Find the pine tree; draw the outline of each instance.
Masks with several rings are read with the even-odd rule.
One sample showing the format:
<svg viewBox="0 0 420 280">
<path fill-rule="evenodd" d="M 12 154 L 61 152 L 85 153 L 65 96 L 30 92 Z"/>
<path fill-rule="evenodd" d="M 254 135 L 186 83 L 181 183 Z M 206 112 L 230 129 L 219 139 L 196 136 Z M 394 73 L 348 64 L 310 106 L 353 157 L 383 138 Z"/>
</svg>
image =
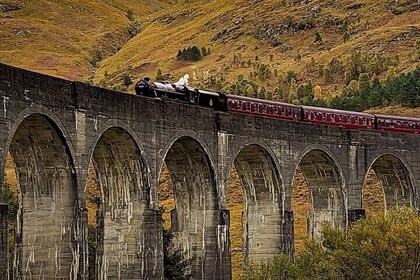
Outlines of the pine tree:
<svg viewBox="0 0 420 280">
<path fill-rule="evenodd" d="M 191 55 L 191 60 L 196 61 L 200 60 L 202 58 L 201 53 L 197 46 L 194 45 L 191 49 L 190 51 Z"/>
<path fill-rule="evenodd" d="M 273 95 L 271 91 L 269 89 L 266 93 L 266 99 L 269 100 L 273 100 Z"/>
<path fill-rule="evenodd" d="M 328 83 L 332 81 L 331 72 L 330 68 L 327 65 L 325 68 L 324 66 L 323 73 L 323 78 L 326 83 Z"/>
<path fill-rule="evenodd" d="M 157 74 L 155 78 L 157 81 L 162 81 L 164 78 L 162 74 L 162 73 L 161 69 L 158 69 L 157 72 Z"/>
<path fill-rule="evenodd" d="M 128 86 L 132 84 L 132 81 L 130 77 L 126 74 L 123 76 L 123 84 L 126 86 Z"/>
<path fill-rule="evenodd" d="M 297 99 L 298 99 L 297 92 L 297 86 L 296 81 L 293 77 L 290 81 L 289 95 L 288 99 L 289 103 L 296 103 Z"/>
<path fill-rule="evenodd" d="M 258 98 L 265 99 L 266 99 L 266 89 L 263 87 L 261 87 L 258 91 Z"/>
<path fill-rule="evenodd" d="M 367 99 L 370 91 L 370 84 L 369 77 L 367 73 L 361 73 L 358 80 L 359 82 L 359 86 L 358 88 L 362 98 L 365 99 Z"/>
<path fill-rule="evenodd" d="M 315 43 L 322 43 L 322 38 L 320 34 L 318 33 L 320 32 L 316 32 L 314 40 Z"/>
</svg>

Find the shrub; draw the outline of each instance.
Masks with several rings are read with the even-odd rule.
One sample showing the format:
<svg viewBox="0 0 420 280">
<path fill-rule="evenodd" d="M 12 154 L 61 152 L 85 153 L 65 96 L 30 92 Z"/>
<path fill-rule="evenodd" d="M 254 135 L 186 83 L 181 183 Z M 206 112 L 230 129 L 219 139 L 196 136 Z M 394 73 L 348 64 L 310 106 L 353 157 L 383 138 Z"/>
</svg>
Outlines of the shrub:
<svg viewBox="0 0 420 280">
<path fill-rule="evenodd" d="M 321 240 L 315 241 L 309 241 L 304 252 L 297 260 L 302 273 L 302 279 L 330 279 L 338 280 L 383 279 L 419 279 L 420 275 L 420 217 L 415 209 L 403 207 L 393 209 L 384 214 L 360 220 L 347 231 L 342 231 L 328 226 L 323 228 Z"/>
<path fill-rule="evenodd" d="M 298 279 L 299 269 L 297 265 L 286 255 L 282 254 L 274 257 L 273 260 L 267 261 L 263 261 L 256 265 L 252 263 L 250 265 L 246 266 L 241 280 L 291 280 Z"/>
</svg>

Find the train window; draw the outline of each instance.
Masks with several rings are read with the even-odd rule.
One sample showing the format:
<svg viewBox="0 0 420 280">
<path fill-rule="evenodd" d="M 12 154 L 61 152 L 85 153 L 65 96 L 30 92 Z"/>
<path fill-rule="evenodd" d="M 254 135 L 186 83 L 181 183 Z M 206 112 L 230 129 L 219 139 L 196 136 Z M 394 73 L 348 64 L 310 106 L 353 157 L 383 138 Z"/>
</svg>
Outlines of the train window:
<svg viewBox="0 0 420 280">
<path fill-rule="evenodd" d="M 317 118 L 317 120 L 322 120 L 322 113 L 317 112 L 316 114 Z"/>
<path fill-rule="evenodd" d="M 263 105 L 263 112 L 267 114 L 269 110 L 268 106 L 267 105 Z"/>
<path fill-rule="evenodd" d="M 290 116 L 291 114 L 291 110 L 292 109 L 288 108 L 286 110 L 286 116 Z"/>
</svg>

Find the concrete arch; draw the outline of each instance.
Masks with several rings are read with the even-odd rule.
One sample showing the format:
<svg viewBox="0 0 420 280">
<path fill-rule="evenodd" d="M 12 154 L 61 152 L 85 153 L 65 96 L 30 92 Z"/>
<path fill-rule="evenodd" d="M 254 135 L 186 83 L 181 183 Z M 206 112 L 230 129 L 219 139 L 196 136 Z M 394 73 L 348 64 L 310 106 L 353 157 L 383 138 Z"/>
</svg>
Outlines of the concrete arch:
<svg viewBox="0 0 420 280">
<path fill-rule="evenodd" d="M 402 154 L 394 150 L 390 150 L 386 149 L 388 150 L 380 150 L 382 151 L 376 153 L 370 158 L 366 169 L 365 172 L 369 171 L 368 170 L 376 160 L 380 157 L 384 155 L 389 155 L 394 157 L 398 159 L 404 166 L 408 172 L 411 181 L 414 181 L 414 173 L 409 162 L 407 160 Z"/>
<path fill-rule="evenodd" d="M 187 133 L 184 131 L 174 135 L 170 141 L 171 145 L 165 150 L 162 158 L 166 165 L 173 183 L 173 189 L 175 201 L 175 207 L 171 212 L 171 222 L 175 246 L 182 248 L 188 258 L 194 258 L 194 263 L 192 269 L 192 274 L 194 279 L 213 279 L 217 275 L 220 268 L 215 265 L 215 259 L 217 260 L 219 244 L 217 242 L 217 229 L 219 216 L 218 203 L 218 199 L 214 166 L 209 155 L 209 148 L 202 144 L 205 143 L 202 139 L 197 140 L 195 133 Z"/>
<path fill-rule="evenodd" d="M 311 144 L 313 145 L 306 146 L 300 153 L 298 157 L 298 162 L 300 163 L 306 154 L 307 154 L 311 151 L 315 150 L 319 150 L 326 154 L 328 157 L 332 159 L 340 174 L 345 174 L 341 164 L 339 160 L 331 150 L 324 146 L 319 144 Z M 345 181 L 345 176 L 343 175 L 342 176 Z M 343 185 L 344 187 L 345 183 L 343 180 Z"/>
<path fill-rule="evenodd" d="M 79 272 L 78 266 L 80 251 L 77 241 L 82 233 L 78 231 L 77 210 L 79 210 L 76 173 L 72 153 L 73 146 L 68 146 L 67 136 L 62 134 L 61 121 L 57 124 L 51 118 L 60 119 L 41 106 L 22 111 L 11 130 L 6 151 L 11 153 L 15 164 L 19 186 L 19 206 L 16 225 L 15 246 L 14 274 L 23 277 L 76 279 Z M 50 113 L 46 115 L 41 113 Z"/>
<path fill-rule="evenodd" d="M 283 183 L 278 162 L 273 152 L 267 144 L 261 143 L 244 142 L 234 154 L 228 167 L 235 166 L 243 187 L 245 210 L 242 216 L 242 226 L 243 230 L 242 245 L 242 254 L 245 262 L 251 259 L 255 261 L 271 258 L 281 252 L 287 253 L 283 245 L 283 234 L 282 229 L 284 217 L 284 200 Z"/>
<path fill-rule="evenodd" d="M 368 169 L 365 174 L 371 167 L 379 179 L 384 195 L 384 208 L 385 210 L 393 206 L 404 206 L 417 207 L 416 202 L 416 191 L 414 185 L 414 174 L 407 160 L 403 156 L 403 155 L 395 151 L 386 150 L 376 153 L 369 161 Z M 366 174 L 365 179 L 366 181 Z"/>
<path fill-rule="evenodd" d="M 11 143 L 11 142 L 17 130 L 20 125 L 27 117 L 31 115 L 38 114 L 43 116 L 48 119 L 50 123 L 59 133 L 61 139 L 68 149 L 71 156 L 72 163 L 74 164 L 77 160 L 75 149 L 65 125 L 58 116 L 58 115 L 48 108 L 42 105 L 36 104 L 32 104 L 31 106 L 26 108 L 19 113 L 9 131 L 6 143 L 4 155 L 8 155 Z M 3 165 L 6 158 L 7 157 L 3 157 Z"/>
<path fill-rule="evenodd" d="M 280 163 L 279 163 L 276 155 L 272 149 L 265 141 L 259 140 L 254 141 L 250 140 L 246 140 L 239 143 L 239 144 L 237 149 L 232 153 L 233 155 L 234 156 L 230 159 L 232 160 L 226 164 L 226 167 L 229 168 L 233 165 L 235 160 L 240 152 L 242 151 L 245 146 L 254 145 L 259 146 L 265 151 L 266 151 L 273 162 L 275 167 L 279 174 L 278 174 L 282 182 L 283 180 L 283 175 L 282 169 Z M 224 173 L 228 173 L 229 169 L 228 171 Z"/>
<path fill-rule="evenodd" d="M 127 122 L 117 119 L 111 119 L 102 124 L 100 128 L 95 135 L 95 136 L 91 141 L 91 143 L 87 149 L 89 152 L 90 150 L 89 158 L 92 158 L 92 156 L 94 152 L 94 148 L 104 132 L 111 128 L 120 128 L 124 130 L 132 137 L 140 152 L 145 164 L 146 164 L 147 171 L 150 172 L 150 166 L 148 162 L 148 157 L 149 158 L 139 137 L 136 132 Z"/>
<path fill-rule="evenodd" d="M 217 181 L 218 176 L 217 169 L 215 163 L 215 158 L 212 153 L 210 148 L 207 144 L 205 140 L 196 132 L 191 130 L 181 129 L 172 135 L 164 148 L 159 154 L 159 157 L 157 165 L 159 167 L 158 174 L 161 172 L 163 166 L 164 160 L 166 157 L 168 152 L 175 142 L 182 138 L 189 137 L 197 142 L 204 151 L 209 160 L 210 164 L 215 176 L 215 181 Z"/>
<path fill-rule="evenodd" d="M 94 153 L 94 150 L 99 140 L 105 131 L 112 128 L 119 128 L 127 132 L 133 140 L 135 144 L 139 149 L 142 162 L 143 162 L 146 173 L 146 182 L 150 192 L 151 181 L 151 171 L 149 158 L 150 158 L 145 149 L 143 145 L 141 140 L 134 129 L 126 122 L 121 120 L 115 119 L 111 119 L 102 124 L 100 128 L 95 135 L 87 149 L 90 152 L 87 158 L 91 159 Z M 151 193 L 150 193 L 148 198 L 152 208 L 154 209 L 156 205 L 153 204 L 153 198 Z M 89 162 L 87 162 L 83 169 L 87 170 Z"/>
<path fill-rule="evenodd" d="M 91 156 L 95 169 L 100 189 L 98 198 L 99 202 L 96 218 L 97 226 L 97 258 L 96 268 L 99 279 L 113 278 L 118 279 L 139 279 L 144 278 L 146 245 L 144 224 L 149 210 L 150 190 L 148 177 L 150 173 L 145 163 L 144 154 L 141 150 L 132 130 L 128 125 L 120 121 L 109 121 L 101 128 L 99 136 L 95 138 Z"/>
<path fill-rule="evenodd" d="M 307 147 L 301 152 L 298 158 L 298 162 L 295 168 L 295 173 L 298 167 L 300 167 L 304 175 L 306 181 L 308 185 L 311 199 L 311 209 L 308 218 L 308 231 L 309 235 L 315 237 L 319 236 L 322 224 L 327 223 L 340 228 L 345 228 L 347 224 L 347 212 L 348 206 L 347 192 L 345 188 L 346 183 L 344 173 L 341 165 L 334 153 L 324 146 L 318 144 L 314 144 Z"/>
</svg>

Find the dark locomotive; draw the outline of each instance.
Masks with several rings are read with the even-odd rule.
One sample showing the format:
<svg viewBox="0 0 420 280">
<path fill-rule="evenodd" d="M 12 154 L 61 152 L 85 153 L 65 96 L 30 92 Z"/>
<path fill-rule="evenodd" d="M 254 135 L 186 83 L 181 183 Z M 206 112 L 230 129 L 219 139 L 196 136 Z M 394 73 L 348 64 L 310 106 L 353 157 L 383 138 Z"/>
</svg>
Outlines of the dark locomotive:
<svg viewBox="0 0 420 280">
<path fill-rule="evenodd" d="M 306 106 L 299 106 L 291 104 L 241 96 L 219 93 L 193 88 L 186 85 L 172 84 L 164 82 L 151 82 L 147 77 L 137 83 L 135 87 L 136 94 L 151 97 L 172 99 L 188 103 L 221 111 L 228 112 L 255 115 L 264 117 L 311 123 L 316 124 L 337 126 L 352 129 L 358 129 L 377 130 L 420 134 L 420 118 L 403 117 L 375 114 Z"/>
</svg>

